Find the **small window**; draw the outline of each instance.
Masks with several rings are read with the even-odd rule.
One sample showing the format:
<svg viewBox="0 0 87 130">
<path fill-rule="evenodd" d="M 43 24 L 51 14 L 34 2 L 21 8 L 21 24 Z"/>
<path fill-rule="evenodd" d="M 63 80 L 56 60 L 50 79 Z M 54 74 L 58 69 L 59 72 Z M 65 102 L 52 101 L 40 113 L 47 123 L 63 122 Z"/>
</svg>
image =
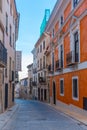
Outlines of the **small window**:
<svg viewBox="0 0 87 130">
<path fill-rule="evenodd" d="M 42 45 L 40 45 L 40 52 L 42 52 Z"/>
<path fill-rule="evenodd" d="M 6 34 L 8 34 L 8 16 L 6 12 Z"/>
<path fill-rule="evenodd" d="M 63 16 L 61 16 L 60 24 L 62 27 L 63 23 Z"/>
<path fill-rule="evenodd" d="M 45 68 L 45 56 L 43 56 L 43 68 Z"/>
<path fill-rule="evenodd" d="M 53 28 L 52 35 L 52 39 L 54 36 L 54 30 Z"/>
<path fill-rule="evenodd" d="M 5 76 L 7 79 L 7 68 L 5 68 Z"/>
<path fill-rule="evenodd" d="M 43 49 L 45 49 L 45 41 L 43 41 Z"/>
<path fill-rule="evenodd" d="M 73 94 L 72 92 L 73 99 L 78 99 L 78 78 L 73 78 L 72 80 L 73 84 L 72 83 L 72 88 Z"/>
<path fill-rule="evenodd" d="M 64 80 L 62 79 L 60 79 L 60 95 L 64 96 Z"/>
<path fill-rule="evenodd" d="M 39 59 L 38 61 L 38 69 L 39 67 Z"/>
<path fill-rule="evenodd" d="M 75 8 L 80 0 L 73 0 L 73 7 Z"/>
<path fill-rule="evenodd" d="M 13 32 L 13 47 L 15 50 L 15 37 Z"/>
<path fill-rule="evenodd" d="M 10 3 L 10 13 L 12 16 L 12 5 Z"/>
<path fill-rule="evenodd" d="M 39 54 L 39 48 L 38 46 L 38 51 L 37 51 Z"/>
<path fill-rule="evenodd" d="M 74 37 L 74 49 L 75 53 L 74 51 L 75 56 L 74 59 L 75 57 L 75 62 L 79 62 L 79 36 L 78 32 L 79 31 L 75 32 Z"/>
<path fill-rule="evenodd" d="M 10 46 L 12 46 L 12 28 L 10 24 L 10 35 L 9 40 L 10 38 L 9 43 L 10 41 Z"/>
</svg>

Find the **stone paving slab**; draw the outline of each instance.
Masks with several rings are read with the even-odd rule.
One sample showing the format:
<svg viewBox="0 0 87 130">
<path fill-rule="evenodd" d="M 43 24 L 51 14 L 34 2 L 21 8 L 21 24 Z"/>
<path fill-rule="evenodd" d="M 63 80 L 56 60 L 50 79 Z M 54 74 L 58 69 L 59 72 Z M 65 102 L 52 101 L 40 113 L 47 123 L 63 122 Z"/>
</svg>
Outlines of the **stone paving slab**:
<svg viewBox="0 0 87 130">
<path fill-rule="evenodd" d="M 12 117 L 18 108 L 18 104 L 15 104 L 14 106 L 10 108 L 6 111 L 4 113 L 0 114 L 0 130 L 1 130 L 4 125 L 7 124 L 8 120 Z"/>
<path fill-rule="evenodd" d="M 78 121 L 87 126 L 87 112 L 84 110 L 79 109 L 81 108 L 73 108 L 75 109 L 68 107 L 70 106 L 66 107 L 61 106 L 63 107 L 60 106 L 62 105 L 56 105 L 58 106 L 50 104 L 49 104 L 47 105 L 51 106 L 57 110 L 58 110 L 71 117 L 72 118 L 73 118 Z"/>
</svg>

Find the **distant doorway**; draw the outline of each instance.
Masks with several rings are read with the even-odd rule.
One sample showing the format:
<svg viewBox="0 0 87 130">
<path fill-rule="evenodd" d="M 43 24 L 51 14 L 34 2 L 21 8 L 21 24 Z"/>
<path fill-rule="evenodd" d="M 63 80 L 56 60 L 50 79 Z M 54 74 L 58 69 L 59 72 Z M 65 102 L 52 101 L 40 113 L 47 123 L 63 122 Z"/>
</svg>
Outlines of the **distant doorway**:
<svg viewBox="0 0 87 130">
<path fill-rule="evenodd" d="M 12 84 L 12 102 L 14 102 L 14 84 Z"/>
<path fill-rule="evenodd" d="M 41 101 L 43 101 L 43 89 L 41 89 Z"/>
<path fill-rule="evenodd" d="M 56 104 L 56 89 L 55 82 L 53 82 L 53 104 L 57 105 Z"/>
<path fill-rule="evenodd" d="M 5 84 L 5 110 L 8 106 L 8 84 Z"/>
<path fill-rule="evenodd" d="M 44 90 L 44 99 L 46 102 L 47 98 L 47 92 L 45 88 Z"/>
<path fill-rule="evenodd" d="M 40 88 L 38 88 L 38 100 L 40 100 Z"/>
</svg>

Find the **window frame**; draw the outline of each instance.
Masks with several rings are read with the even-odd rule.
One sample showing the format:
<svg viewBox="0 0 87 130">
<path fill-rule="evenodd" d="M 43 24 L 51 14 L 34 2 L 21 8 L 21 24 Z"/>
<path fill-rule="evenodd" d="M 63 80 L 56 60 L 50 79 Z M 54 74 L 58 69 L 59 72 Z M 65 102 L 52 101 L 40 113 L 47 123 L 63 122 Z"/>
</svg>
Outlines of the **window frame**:
<svg viewBox="0 0 87 130">
<path fill-rule="evenodd" d="M 40 46 L 40 54 L 42 51 L 42 43 Z"/>
<path fill-rule="evenodd" d="M 8 14 L 6 12 L 6 33 L 8 36 Z"/>
<path fill-rule="evenodd" d="M 64 96 L 64 82 L 64 78 L 61 78 L 60 81 L 60 95 L 63 96 Z M 63 88 L 63 94 L 61 91 L 61 87 L 63 87 L 62 90 Z M 61 81 L 63 81 L 63 86 L 61 86 Z"/>
<path fill-rule="evenodd" d="M 73 78 L 72 76 L 72 99 L 78 101 L 79 99 L 79 82 L 78 84 L 79 80 L 78 82 L 78 76 L 74 76 Z M 73 87 L 73 82 L 76 78 L 77 82 L 77 97 L 74 96 L 74 87 L 73 89 L 74 85 Z"/>
<path fill-rule="evenodd" d="M 74 39 L 74 35 L 77 31 L 78 33 L 78 38 L 79 44 L 78 42 L 79 46 L 79 51 L 78 49 L 79 53 L 79 59 L 78 63 L 80 63 L 80 23 L 78 23 L 76 29 L 75 26 L 72 27 L 70 31 L 70 41 L 73 41 L 71 42 L 70 43 L 70 51 L 74 51 L 74 45 L 76 45 L 72 43 L 75 43 Z"/>
<path fill-rule="evenodd" d="M 81 0 L 72 0 L 72 3 L 73 9 L 77 6 L 80 1 Z"/>
<path fill-rule="evenodd" d="M 45 48 L 45 39 L 43 42 L 43 51 Z"/>
</svg>

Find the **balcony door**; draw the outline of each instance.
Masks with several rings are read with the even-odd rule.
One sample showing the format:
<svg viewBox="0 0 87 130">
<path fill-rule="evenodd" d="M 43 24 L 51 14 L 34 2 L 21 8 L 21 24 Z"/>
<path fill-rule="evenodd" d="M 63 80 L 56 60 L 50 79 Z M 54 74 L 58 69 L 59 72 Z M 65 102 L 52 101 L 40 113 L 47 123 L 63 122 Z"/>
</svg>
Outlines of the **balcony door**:
<svg viewBox="0 0 87 130">
<path fill-rule="evenodd" d="M 60 57 L 61 61 L 60 62 L 62 68 L 63 66 L 63 45 L 61 45 L 60 48 Z"/>
<path fill-rule="evenodd" d="M 52 53 L 52 71 L 54 71 L 54 53 Z"/>
<path fill-rule="evenodd" d="M 6 82 L 5 87 L 5 110 L 8 106 L 8 84 Z"/>
<path fill-rule="evenodd" d="M 74 35 L 74 44 L 75 56 L 75 62 L 78 62 L 79 60 L 79 42 L 78 33 L 77 31 Z"/>
</svg>

